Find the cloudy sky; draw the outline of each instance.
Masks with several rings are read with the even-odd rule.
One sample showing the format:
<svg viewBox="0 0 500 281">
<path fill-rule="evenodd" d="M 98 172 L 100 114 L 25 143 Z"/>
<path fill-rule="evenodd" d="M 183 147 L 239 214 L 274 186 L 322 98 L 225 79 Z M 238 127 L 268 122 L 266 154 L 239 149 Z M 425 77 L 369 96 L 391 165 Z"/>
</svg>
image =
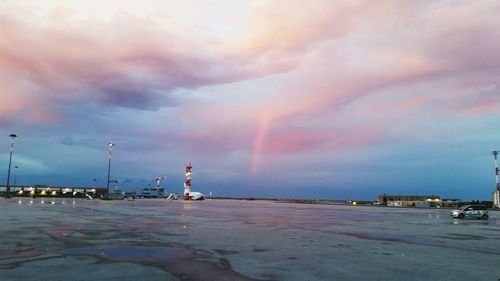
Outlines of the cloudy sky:
<svg viewBox="0 0 500 281">
<path fill-rule="evenodd" d="M 5 169 L 0 178 L 6 181 L 10 140 L 8 134 L 16 133 L 13 165 L 18 165 L 16 181 L 20 184 L 36 184 L 90 186 L 95 177 L 99 186 L 106 186 L 108 141 L 115 142 L 111 174 L 124 187 L 139 187 L 145 183 L 127 183 L 173 174 L 174 178 L 161 183 L 172 191 L 182 192 L 183 167 L 189 159 L 193 166 L 193 190 L 224 196 L 254 196 L 350 199 L 373 199 L 380 193 L 440 195 L 444 197 L 490 200 L 495 186 L 494 165 L 491 149 L 500 149 L 500 1 L 360 1 L 286 0 L 120 1 L 4 1 L 0 2 L 0 99 L 0 163 Z"/>
</svg>

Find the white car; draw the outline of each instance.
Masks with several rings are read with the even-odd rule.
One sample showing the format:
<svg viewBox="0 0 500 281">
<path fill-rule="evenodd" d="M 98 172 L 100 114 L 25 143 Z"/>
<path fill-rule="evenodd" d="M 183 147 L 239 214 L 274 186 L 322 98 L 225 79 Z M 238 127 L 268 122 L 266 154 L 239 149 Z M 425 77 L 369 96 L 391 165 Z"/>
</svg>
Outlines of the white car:
<svg viewBox="0 0 500 281">
<path fill-rule="evenodd" d="M 461 209 L 453 210 L 451 212 L 451 216 L 454 218 L 464 219 L 465 218 L 473 218 L 487 220 L 489 217 L 488 212 L 486 207 L 481 205 L 466 205 L 467 206 L 463 206 Z"/>
</svg>

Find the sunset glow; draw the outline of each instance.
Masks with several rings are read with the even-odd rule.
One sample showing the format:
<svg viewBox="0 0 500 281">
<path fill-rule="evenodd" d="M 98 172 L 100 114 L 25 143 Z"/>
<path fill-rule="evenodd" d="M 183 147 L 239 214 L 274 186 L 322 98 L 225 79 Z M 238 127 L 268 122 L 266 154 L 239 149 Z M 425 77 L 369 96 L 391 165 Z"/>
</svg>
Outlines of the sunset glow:
<svg viewBox="0 0 500 281">
<path fill-rule="evenodd" d="M 500 22 L 498 1 L 267 1 L 263 0 L 247 1 L 1 1 L 0 7 L 0 130 L 4 136 L 0 158 L 7 164 L 10 132 L 18 134 L 14 163 L 20 166 L 19 183 L 91 185 L 94 177 L 103 187 L 106 174 L 106 143 L 115 141 L 113 175 L 118 179 L 147 179 L 174 173 L 178 178 L 164 184 L 173 191 L 182 192 L 182 175 L 185 162 L 189 159 L 198 174 L 194 177 L 193 190 L 231 196 L 265 196 L 327 198 L 373 198 L 380 193 L 430 194 L 488 200 L 494 188 L 494 173 L 490 150 L 500 148 Z"/>
</svg>

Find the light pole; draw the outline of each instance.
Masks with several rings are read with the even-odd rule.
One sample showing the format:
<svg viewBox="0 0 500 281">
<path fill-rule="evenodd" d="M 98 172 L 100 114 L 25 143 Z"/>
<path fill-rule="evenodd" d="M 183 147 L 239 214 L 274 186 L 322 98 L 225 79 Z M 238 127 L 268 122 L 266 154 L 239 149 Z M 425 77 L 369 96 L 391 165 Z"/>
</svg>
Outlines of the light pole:
<svg viewBox="0 0 500 281">
<path fill-rule="evenodd" d="M 494 193 L 496 198 L 495 199 L 497 207 L 500 207 L 500 188 L 499 177 L 499 173 L 498 162 L 497 157 L 500 151 L 494 150 L 492 153 L 494 157 L 495 161 L 495 165 L 496 183 L 496 192 Z"/>
<path fill-rule="evenodd" d="M 16 186 L 17 178 L 17 172 L 19 167 L 16 165 L 14 168 L 14 184 L 12 185 Z"/>
<path fill-rule="evenodd" d="M 110 174 L 110 169 L 111 163 L 112 149 L 114 145 L 114 143 L 110 142 L 108 143 L 109 151 L 108 169 L 107 182 L 107 190 L 106 199 L 109 199 L 109 192 Z"/>
<path fill-rule="evenodd" d="M 11 139 L 10 154 L 8 172 L 6 189 L 5 198 L 9 198 L 10 186 L 9 187 L 10 181 L 10 176 L 11 164 L 12 156 L 13 152 L 14 140 L 17 136 L 16 134 L 10 134 L 9 136 Z"/>
</svg>

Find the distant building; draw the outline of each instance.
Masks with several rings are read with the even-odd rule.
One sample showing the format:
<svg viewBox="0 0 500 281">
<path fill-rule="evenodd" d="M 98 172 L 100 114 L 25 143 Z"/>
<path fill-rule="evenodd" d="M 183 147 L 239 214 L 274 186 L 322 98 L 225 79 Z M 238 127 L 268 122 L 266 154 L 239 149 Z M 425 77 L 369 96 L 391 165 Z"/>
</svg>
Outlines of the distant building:
<svg viewBox="0 0 500 281">
<path fill-rule="evenodd" d="M 441 206 L 444 207 L 458 207 L 462 204 L 462 200 L 460 199 L 442 199 Z"/>
<path fill-rule="evenodd" d="M 60 197 L 83 198 L 88 198 L 90 197 L 95 198 L 102 197 L 102 195 L 106 193 L 106 188 L 88 187 L 69 187 L 53 186 L 43 185 L 23 186 L 17 185 L 10 187 L 10 195 L 18 197 Z M 4 194 L 1 196 L 5 196 L 6 188 L 5 186 L 0 186 L 0 194 Z"/>
<path fill-rule="evenodd" d="M 408 195 L 388 195 L 384 194 L 379 196 L 378 199 L 379 202 L 384 205 L 394 207 L 434 207 L 442 205 L 442 201 L 440 197 L 432 195 L 428 196 Z"/>
</svg>

